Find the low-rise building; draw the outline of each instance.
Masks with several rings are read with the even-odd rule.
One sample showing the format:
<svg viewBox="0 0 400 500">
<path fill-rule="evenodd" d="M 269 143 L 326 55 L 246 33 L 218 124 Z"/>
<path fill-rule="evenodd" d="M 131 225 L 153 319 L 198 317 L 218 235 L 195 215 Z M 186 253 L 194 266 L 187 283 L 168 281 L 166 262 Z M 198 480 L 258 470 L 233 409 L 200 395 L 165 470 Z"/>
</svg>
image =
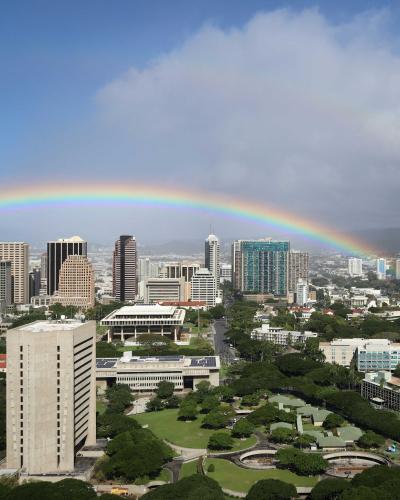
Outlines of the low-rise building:
<svg viewBox="0 0 400 500">
<path fill-rule="evenodd" d="M 366 373 L 364 379 L 361 383 L 361 395 L 365 398 L 369 399 L 376 406 L 393 410 L 400 411 L 400 379 L 392 376 L 392 374 L 388 371 L 381 371 L 379 372 L 374 372 Z"/>
<path fill-rule="evenodd" d="M 262 323 L 261 327 L 254 329 L 251 333 L 251 338 L 256 340 L 267 341 L 271 342 L 275 344 L 285 346 L 294 344 L 299 343 L 305 343 L 307 339 L 312 338 L 317 338 L 318 334 L 314 332 L 304 331 L 306 332 L 296 331 L 291 331 L 285 330 L 281 327 L 272 327 L 267 323 Z"/>
<path fill-rule="evenodd" d="M 158 304 L 152 305 L 142 305 L 126 306 L 114 311 L 100 321 L 100 325 L 108 327 L 108 339 L 116 338 L 123 341 L 137 342 L 141 334 L 148 333 L 164 335 L 169 337 L 175 341 L 179 340 L 185 317 L 185 311 L 176 307 L 170 306 L 162 306 Z"/>
<path fill-rule="evenodd" d="M 96 365 L 96 379 L 98 387 L 103 390 L 109 385 L 115 382 L 128 385 L 133 392 L 154 392 L 161 381 L 165 380 L 174 383 L 176 392 L 185 389 L 196 389 L 197 384 L 202 381 L 207 381 L 214 386 L 219 386 L 220 357 L 216 356 L 195 357 L 179 356 L 135 357 L 131 351 L 127 351 L 122 358 L 98 358 Z"/>
</svg>

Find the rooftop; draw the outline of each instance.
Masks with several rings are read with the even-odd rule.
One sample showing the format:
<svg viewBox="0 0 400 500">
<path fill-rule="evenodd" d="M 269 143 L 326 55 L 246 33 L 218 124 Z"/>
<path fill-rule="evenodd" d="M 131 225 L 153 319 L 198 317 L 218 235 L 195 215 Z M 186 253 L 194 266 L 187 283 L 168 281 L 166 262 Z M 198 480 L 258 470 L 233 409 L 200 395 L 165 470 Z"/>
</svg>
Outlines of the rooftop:
<svg viewBox="0 0 400 500">
<path fill-rule="evenodd" d="M 171 306 L 165 306 L 157 304 L 153 305 L 142 305 L 124 306 L 117 310 L 111 313 L 111 314 L 115 316 L 124 315 L 130 315 L 134 316 L 139 315 L 173 315 L 177 307 Z"/>
<path fill-rule="evenodd" d="M 216 356 L 194 357 L 175 355 L 177 356 L 132 356 L 126 355 L 120 358 L 96 358 L 96 369 L 109 369 L 114 368 L 118 364 L 124 365 L 135 364 L 146 366 L 146 364 L 159 363 L 179 363 L 187 367 L 218 368 L 217 358 Z"/>
<path fill-rule="evenodd" d="M 84 323 L 79 320 L 72 320 L 56 321 L 50 320 L 46 321 L 41 320 L 16 328 L 20 331 L 32 332 L 37 333 L 41 332 L 64 331 L 69 331 L 80 328 Z"/>
</svg>

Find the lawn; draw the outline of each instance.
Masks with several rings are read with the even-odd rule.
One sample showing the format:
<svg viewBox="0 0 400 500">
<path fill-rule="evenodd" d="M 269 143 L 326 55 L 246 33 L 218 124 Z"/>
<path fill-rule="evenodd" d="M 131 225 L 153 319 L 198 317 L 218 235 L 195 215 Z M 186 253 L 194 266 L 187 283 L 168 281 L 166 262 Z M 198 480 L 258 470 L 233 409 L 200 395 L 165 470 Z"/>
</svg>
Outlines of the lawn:
<svg viewBox="0 0 400 500">
<path fill-rule="evenodd" d="M 194 474 L 197 474 L 197 459 L 190 462 L 183 463 L 181 468 L 180 470 L 179 479 L 190 476 Z"/>
<path fill-rule="evenodd" d="M 216 480 L 221 486 L 221 487 L 241 492 L 247 492 L 254 483 L 262 479 L 278 479 L 296 486 L 311 487 L 317 483 L 319 477 L 308 477 L 298 476 L 290 471 L 280 469 L 254 470 L 242 468 L 224 459 L 211 459 L 207 458 L 205 462 L 205 472 L 210 464 L 214 464 L 215 468 L 215 472 L 207 473 L 208 476 Z"/>
<path fill-rule="evenodd" d="M 169 409 L 158 412 L 153 412 L 141 414 L 134 417 L 141 425 L 148 425 L 151 430 L 159 437 L 165 439 L 173 444 L 183 447 L 192 448 L 203 449 L 207 447 L 208 442 L 210 435 L 216 432 L 222 432 L 214 430 L 201 428 L 201 424 L 204 417 L 201 413 L 195 421 L 181 421 L 177 420 L 178 409 Z M 238 439 L 234 439 L 234 445 L 233 450 L 240 450 L 251 446 L 256 443 L 256 438 L 252 435 L 250 438 L 242 440 Z M 227 429 L 222 431 L 229 432 Z"/>
</svg>

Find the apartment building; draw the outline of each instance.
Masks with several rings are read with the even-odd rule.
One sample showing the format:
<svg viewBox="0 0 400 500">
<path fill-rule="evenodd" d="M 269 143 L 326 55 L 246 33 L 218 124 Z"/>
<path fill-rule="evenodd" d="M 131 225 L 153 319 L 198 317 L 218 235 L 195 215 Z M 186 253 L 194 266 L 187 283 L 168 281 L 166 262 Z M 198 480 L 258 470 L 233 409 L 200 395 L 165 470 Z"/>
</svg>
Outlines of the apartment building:
<svg viewBox="0 0 400 500">
<path fill-rule="evenodd" d="M 0 261 L 11 261 L 12 290 L 13 302 L 16 304 L 29 304 L 29 244 L 22 242 L 0 242 Z"/>
</svg>

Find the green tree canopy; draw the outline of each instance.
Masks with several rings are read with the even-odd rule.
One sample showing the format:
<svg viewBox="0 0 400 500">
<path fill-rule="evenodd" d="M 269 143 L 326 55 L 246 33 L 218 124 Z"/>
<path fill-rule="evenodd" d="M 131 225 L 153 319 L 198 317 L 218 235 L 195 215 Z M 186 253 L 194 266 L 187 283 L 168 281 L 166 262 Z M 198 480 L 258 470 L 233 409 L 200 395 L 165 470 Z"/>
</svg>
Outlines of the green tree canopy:
<svg viewBox="0 0 400 500">
<path fill-rule="evenodd" d="M 289 500 L 297 496 L 297 492 L 295 486 L 287 483 L 280 480 L 272 479 L 265 479 L 257 482 L 251 487 L 246 497 L 246 500 Z"/>
<path fill-rule="evenodd" d="M 196 474 L 183 479 L 182 479 L 175 483 L 161 486 L 154 490 L 149 492 L 140 498 L 144 500 L 224 500 L 224 496 L 221 488 L 217 482 L 206 476 Z"/>
<path fill-rule="evenodd" d="M 219 432 L 212 434 L 209 439 L 208 446 L 209 449 L 214 450 L 228 450 L 232 448 L 233 446 L 233 440 L 231 436 L 225 432 Z"/>
</svg>

